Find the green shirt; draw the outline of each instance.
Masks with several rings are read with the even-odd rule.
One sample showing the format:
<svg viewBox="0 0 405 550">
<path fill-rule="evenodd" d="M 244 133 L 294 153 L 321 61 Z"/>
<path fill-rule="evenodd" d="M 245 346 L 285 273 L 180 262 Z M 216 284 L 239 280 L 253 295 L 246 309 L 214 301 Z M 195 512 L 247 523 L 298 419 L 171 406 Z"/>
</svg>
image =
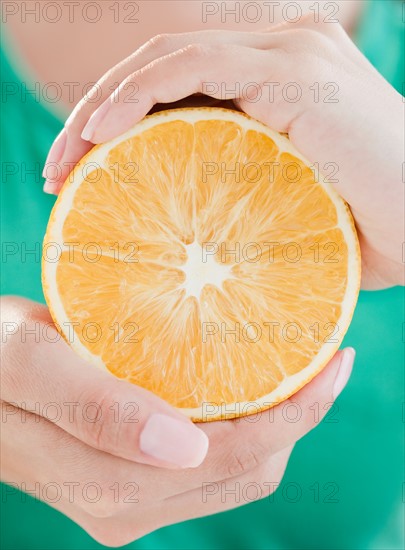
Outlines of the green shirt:
<svg viewBox="0 0 405 550">
<path fill-rule="evenodd" d="M 324 422 L 296 445 L 283 480 L 277 492 L 272 496 L 228 512 L 161 529 L 132 544 L 131 549 L 257 549 L 388 550 L 404 548 L 404 503 L 403 499 L 404 435 L 403 404 L 404 400 L 403 331 L 404 294 L 401 288 L 376 292 L 362 292 L 352 323 L 344 343 L 357 348 L 357 357 L 353 374 L 347 387 Z M 63 123 L 52 106 L 25 92 L 25 86 L 4 54 L 1 59 L 2 77 L 2 211 L 1 226 L 2 248 L 1 275 L 2 293 L 22 295 L 43 302 L 40 275 L 41 243 L 54 198 L 43 193 L 40 174 L 48 149 Z M 1 547 L 5 549 L 80 549 L 101 548 L 80 527 L 44 503 L 2 485 Z M 402 92 L 404 40 L 402 2 L 395 0 L 369 2 L 356 40 L 367 57 L 398 90 Z M 134 522 L 138 516 L 135 504 Z"/>
</svg>

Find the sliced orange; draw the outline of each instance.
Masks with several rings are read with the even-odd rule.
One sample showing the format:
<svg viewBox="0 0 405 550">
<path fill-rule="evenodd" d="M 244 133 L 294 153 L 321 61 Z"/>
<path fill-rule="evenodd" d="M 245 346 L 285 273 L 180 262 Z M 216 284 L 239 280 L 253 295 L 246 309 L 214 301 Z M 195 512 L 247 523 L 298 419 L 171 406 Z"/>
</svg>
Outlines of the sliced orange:
<svg viewBox="0 0 405 550">
<path fill-rule="evenodd" d="M 54 205 L 44 242 L 43 285 L 46 299 L 58 329 L 81 356 L 117 376 L 152 391 L 195 420 L 213 420 L 246 415 L 270 407 L 296 392 L 321 370 L 339 347 L 353 314 L 360 284 L 360 253 L 354 224 L 348 207 L 329 184 L 312 169 L 287 138 L 243 114 L 226 109 L 198 108 L 166 111 L 147 117 L 125 134 L 105 144 L 94 147 L 75 168 Z"/>
</svg>

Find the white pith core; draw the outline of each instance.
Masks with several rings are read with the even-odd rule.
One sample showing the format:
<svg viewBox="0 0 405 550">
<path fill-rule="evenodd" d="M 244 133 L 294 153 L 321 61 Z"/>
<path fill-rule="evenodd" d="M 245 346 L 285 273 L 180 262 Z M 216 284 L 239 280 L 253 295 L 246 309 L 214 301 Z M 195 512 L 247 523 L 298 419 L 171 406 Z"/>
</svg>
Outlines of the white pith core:
<svg viewBox="0 0 405 550">
<path fill-rule="evenodd" d="M 201 292 L 205 285 L 215 285 L 220 291 L 225 280 L 232 277 L 231 270 L 232 266 L 216 261 L 214 255 L 215 249 L 210 246 L 202 246 L 195 241 L 192 244 L 186 245 L 187 259 L 186 264 L 180 268 L 185 272 L 186 280 L 182 286 L 186 291 L 186 296 L 194 296 L 199 300 Z"/>
</svg>

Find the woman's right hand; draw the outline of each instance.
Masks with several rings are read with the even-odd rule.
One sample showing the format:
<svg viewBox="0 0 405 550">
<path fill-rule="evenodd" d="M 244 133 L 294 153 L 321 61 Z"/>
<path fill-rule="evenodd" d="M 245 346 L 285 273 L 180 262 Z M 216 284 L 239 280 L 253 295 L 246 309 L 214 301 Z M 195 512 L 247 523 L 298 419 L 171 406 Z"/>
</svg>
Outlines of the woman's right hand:
<svg viewBox="0 0 405 550">
<path fill-rule="evenodd" d="M 380 289 L 404 283 L 402 252 L 403 246 L 404 186 L 402 179 L 403 153 L 403 98 L 372 66 L 360 52 L 339 24 L 313 20 L 312 13 L 296 23 L 287 23 L 259 32 L 228 32 L 216 30 L 157 36 L 150 40 L 125 60 L 109 70 L 78 104 L 51 148 L 44 171 L 47 178 L 54 172 L 58 175 L 47 182 L 44 189 L 57 194 L 70 170 L 94 144 L 103 143 L 122 134 L 139 121 L 157 104 L 170 104 L 197 93 L 207 94 L 218 100 L 232 99 L 241 110 L 273 129 L 288 134 L 293 145 L 313 166 L 315 172 L 320 170 L 350 206 L 359 235 L 362 259 L 362 285 L 364 289 Z M 291 99 L 284 92 L 291 84 L 296 91 L 296 99 Z M 120 83 L 111 95 L 111 84 Z M 325 96 L 319 97 L 319 89 L 323 89 Z M 332 87 L 334 97 L 328 99 Z M 134 89 L 137 97 L 131 100 Z"/>
<path fill-rule="evenodd" d="M 281 479 L 294 443 L 318 424 L 350 377 L 354 356 L 352 349 L 338 352 L 324 370 L 291 399 L 254 417 L 195 425 L 167 403 L 144 389 L 120 380 L 86 363 L 59 337 L 46 307 L 21 298 L 3 297 L 1 303 L 2 330 L 1 387 L 2 426 L 1 434 L 2 480 L 47 502 L 79 524 L 92 536 L 103 544 L 114 546 L 124 545 L 163 526 L 229 509 L 246 503 L 244 486 L 255 483 L 255 498 L 262 498 L 275 490 Z M 295 412 L 293 420 L 285 411 L 290 405 Z M 314 403 L 318 404 L 319 417 L 314 414 Z M 235 487 L 239 487 L 241 494 L 235 495 Z M 204 460 L 210 440 L 209 453 Z"/>
</svg>

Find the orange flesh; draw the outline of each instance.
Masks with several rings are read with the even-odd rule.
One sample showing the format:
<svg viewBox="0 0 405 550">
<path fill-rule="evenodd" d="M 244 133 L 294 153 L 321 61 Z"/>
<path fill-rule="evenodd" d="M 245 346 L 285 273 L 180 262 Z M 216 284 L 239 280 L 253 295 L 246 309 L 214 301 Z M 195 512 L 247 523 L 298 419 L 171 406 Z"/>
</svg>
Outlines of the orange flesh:
<svg viewBox="0 0 405 550">
<path fill-rule="evenodd" d="M 204 402 L 227 403 L 253 401 L 271 392 L 288 376 L 305 368 L 333 334 L 347 286 L 348 252 L 343 233 L 337 225 L 336 207 L 322 186 L 315 181 L 313 171 L 292 154 L 281 152 L 269 136 L 228 121 L 209 120 L 192 123 L 179 120 L 161 124 L 123 142 L 111 150 L 104 168 L 89 174 L 76 193 L 63 228 L 64 243 L 76 243 L 73 262 L 67 251 L 62 254 L 56 272 L 58 290 L 68 319 L 79 324 L 76 333 L 83 345 L 92 353 L 101 357 L 107 368 L 117 376 L 147 388 L 179 408 L 196 408 Z M 187 278 L 185 269 L 189 257 L 198 258 L 202 249 L 206 250 L 207 283 L 198 285 Z M 103 254 L 96 261 L 88 261 L 94 249 L 87 243 L 97 243 Z M 199 264 L 187 272 L 195 273 L 204 268 Z M 216 285 L 213 273 L 217 273 L 221 284 Z"/>
</svg>

